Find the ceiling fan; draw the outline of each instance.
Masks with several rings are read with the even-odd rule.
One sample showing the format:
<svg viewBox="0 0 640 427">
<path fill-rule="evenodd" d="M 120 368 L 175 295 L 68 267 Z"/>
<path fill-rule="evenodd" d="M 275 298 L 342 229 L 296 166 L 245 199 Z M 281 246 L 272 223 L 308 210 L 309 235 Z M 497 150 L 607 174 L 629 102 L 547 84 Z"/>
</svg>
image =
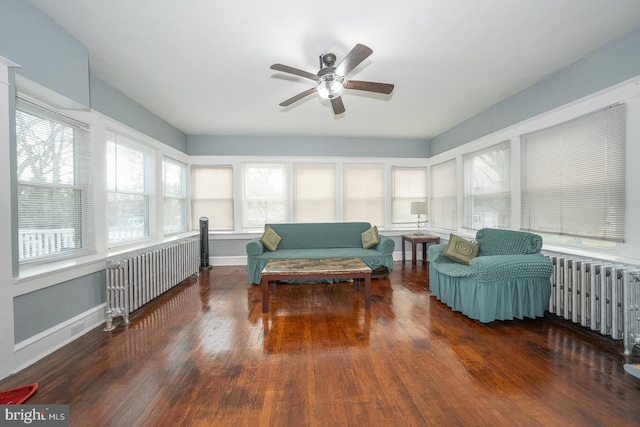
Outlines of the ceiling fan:
<svg viewBox="0 0 640 427">
<path fill-rule="evenodd" d="M 317 86 L 304 91 L 284 101 L 278 105 L 285 107 L 294 103 L 315 92 L 322 98 L 330 100 L 335 115 L 346 112 L 341 96 L 344 89 L 352 89 L 386 94 L 390 94 L 394 88 L 393 84 L 353 80 L 345 80 L 345 76 L 349 73 L 373 53 L 372 49 L 362 44 L 356 44 L 354 48 L 345 56 L 339 64 L 335 66 L 336 54 L 328 53 L 320 56 L 320 70 L 315 74 L 277 63 L 271 66 L 270 69 L 307 78 L 316 82 Z"/>
</svg>

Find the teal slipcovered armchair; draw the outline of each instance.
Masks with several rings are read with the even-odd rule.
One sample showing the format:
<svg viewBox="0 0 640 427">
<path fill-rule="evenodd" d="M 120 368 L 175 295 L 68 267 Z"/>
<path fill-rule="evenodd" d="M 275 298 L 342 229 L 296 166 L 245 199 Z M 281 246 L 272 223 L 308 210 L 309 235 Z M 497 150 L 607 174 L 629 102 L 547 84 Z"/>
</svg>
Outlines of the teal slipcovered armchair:
<svg viewBox="0 0 640 427">
<path fill-rule="evenodd" d="M 511 230 L 487 229 L 477 231 L 476 239 L 479 249 L 477 256 L 469 261 L 468 265 L 453 260 L 444 255 L 448 244 L 431 245 L 428 252 L 430 262 L 429 269 L 429 279 L 430 289 L 436 298 L 451 308 L 483 323 L 499 320 L 506 320 L 542 317 L 549 304 L 551 289 L 550 279 L 553 267 L 550 259 L 541 253 L 542 238 L 535 234 Z"/>
</svg>

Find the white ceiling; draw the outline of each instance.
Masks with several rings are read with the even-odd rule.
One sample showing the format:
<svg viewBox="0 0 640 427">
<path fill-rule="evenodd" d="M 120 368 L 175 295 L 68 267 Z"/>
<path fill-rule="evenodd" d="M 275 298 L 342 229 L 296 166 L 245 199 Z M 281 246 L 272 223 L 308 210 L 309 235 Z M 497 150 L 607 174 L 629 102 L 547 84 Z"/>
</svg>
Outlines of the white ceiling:
<svg viewBox="0 0 640 427">
<path fill-rule="evenodd" d="M 88 47 L 91 72 L 188 135 L 292 135 L 365 136 L 401 138 L 431 138 L 576 61 L 618 37 L 640 27 L 640 0 L 352 0 L 340 2 L 315 2 L 300 0 L 238 0 L 227 2 L 207 0 L 29 0 Z M 319 69 L 319 55 L 332 52 L 340 59 L 358 42 L 373 48 L 373 54 L 346 77 L 395 84 L 395 91 L 389 96 L 347 90 L 343 96 L 346 113 L 334 117 L 330 104 L 314 95 L 284 109 L 277 104 L 313 86 L 313 81 L 269 70 L 271 64 L 280 63 L 314 73 Z"/>
</svg>

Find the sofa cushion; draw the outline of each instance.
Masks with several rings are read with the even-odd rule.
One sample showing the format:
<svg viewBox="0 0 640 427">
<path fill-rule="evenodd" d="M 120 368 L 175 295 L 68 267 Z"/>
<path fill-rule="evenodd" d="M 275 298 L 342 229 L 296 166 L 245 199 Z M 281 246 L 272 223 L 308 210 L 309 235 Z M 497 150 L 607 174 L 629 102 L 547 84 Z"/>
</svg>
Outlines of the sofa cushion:
<svg viewBox="0 0 640 427">
<path fill-rule="evenodd" d="M 373 247 L 377 245 L 380 241 L 378 233 L 377 226 L 373 226 L 361 234 L 362 240 L 362 244 L 363 248 L 368 249 Z"/>
<path fill-rule="evenodd" d="M 265 227 L 265 231 L 260 239 L 263 245 L 270 251 L 276 251 L 279 244 L 282 238 L 268 225 Z"/>
<path fill-rule="evenodd" d="M 452 260 L 462 264 L 469 265 L 470 261 L 478 255 L 479 247 L 478 245 L 454 234 L 450 234 L 450 238 L 447 246 L 443 254 L 443 255 Z"/>
</svg>

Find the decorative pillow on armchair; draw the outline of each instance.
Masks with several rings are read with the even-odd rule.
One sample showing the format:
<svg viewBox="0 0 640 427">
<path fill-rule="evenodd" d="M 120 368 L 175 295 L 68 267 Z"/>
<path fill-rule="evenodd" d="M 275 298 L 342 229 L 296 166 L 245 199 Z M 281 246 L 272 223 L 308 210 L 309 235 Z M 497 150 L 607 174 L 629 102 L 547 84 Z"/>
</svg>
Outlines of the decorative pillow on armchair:
<svg viewBox="0 0 640 427">
<path fill-rule="evenodd" d="M 281 240 L 281 238 L 271 227 L 267 226 L 266 227 L 265 231 L 260 239 L 261 243 L 270 251 L 276 251 L 277 247 Z"/>
<path fill-rule="evenodd" d="M 373 226 L 361 234 L 363 247 L 364 249 L 368 249 L 373 247 L 377 245 L 380 241 L 378 233 L 377 226 Z"/>
<path fill-rule="evenodd" d="M 469 265 L 470 261 L 477 256 L 479 249 L 479 245 L 451 233 L 448 244 L 443 254 L 443 255 L 452 260 L 462 264 Z"/>
</svg>

